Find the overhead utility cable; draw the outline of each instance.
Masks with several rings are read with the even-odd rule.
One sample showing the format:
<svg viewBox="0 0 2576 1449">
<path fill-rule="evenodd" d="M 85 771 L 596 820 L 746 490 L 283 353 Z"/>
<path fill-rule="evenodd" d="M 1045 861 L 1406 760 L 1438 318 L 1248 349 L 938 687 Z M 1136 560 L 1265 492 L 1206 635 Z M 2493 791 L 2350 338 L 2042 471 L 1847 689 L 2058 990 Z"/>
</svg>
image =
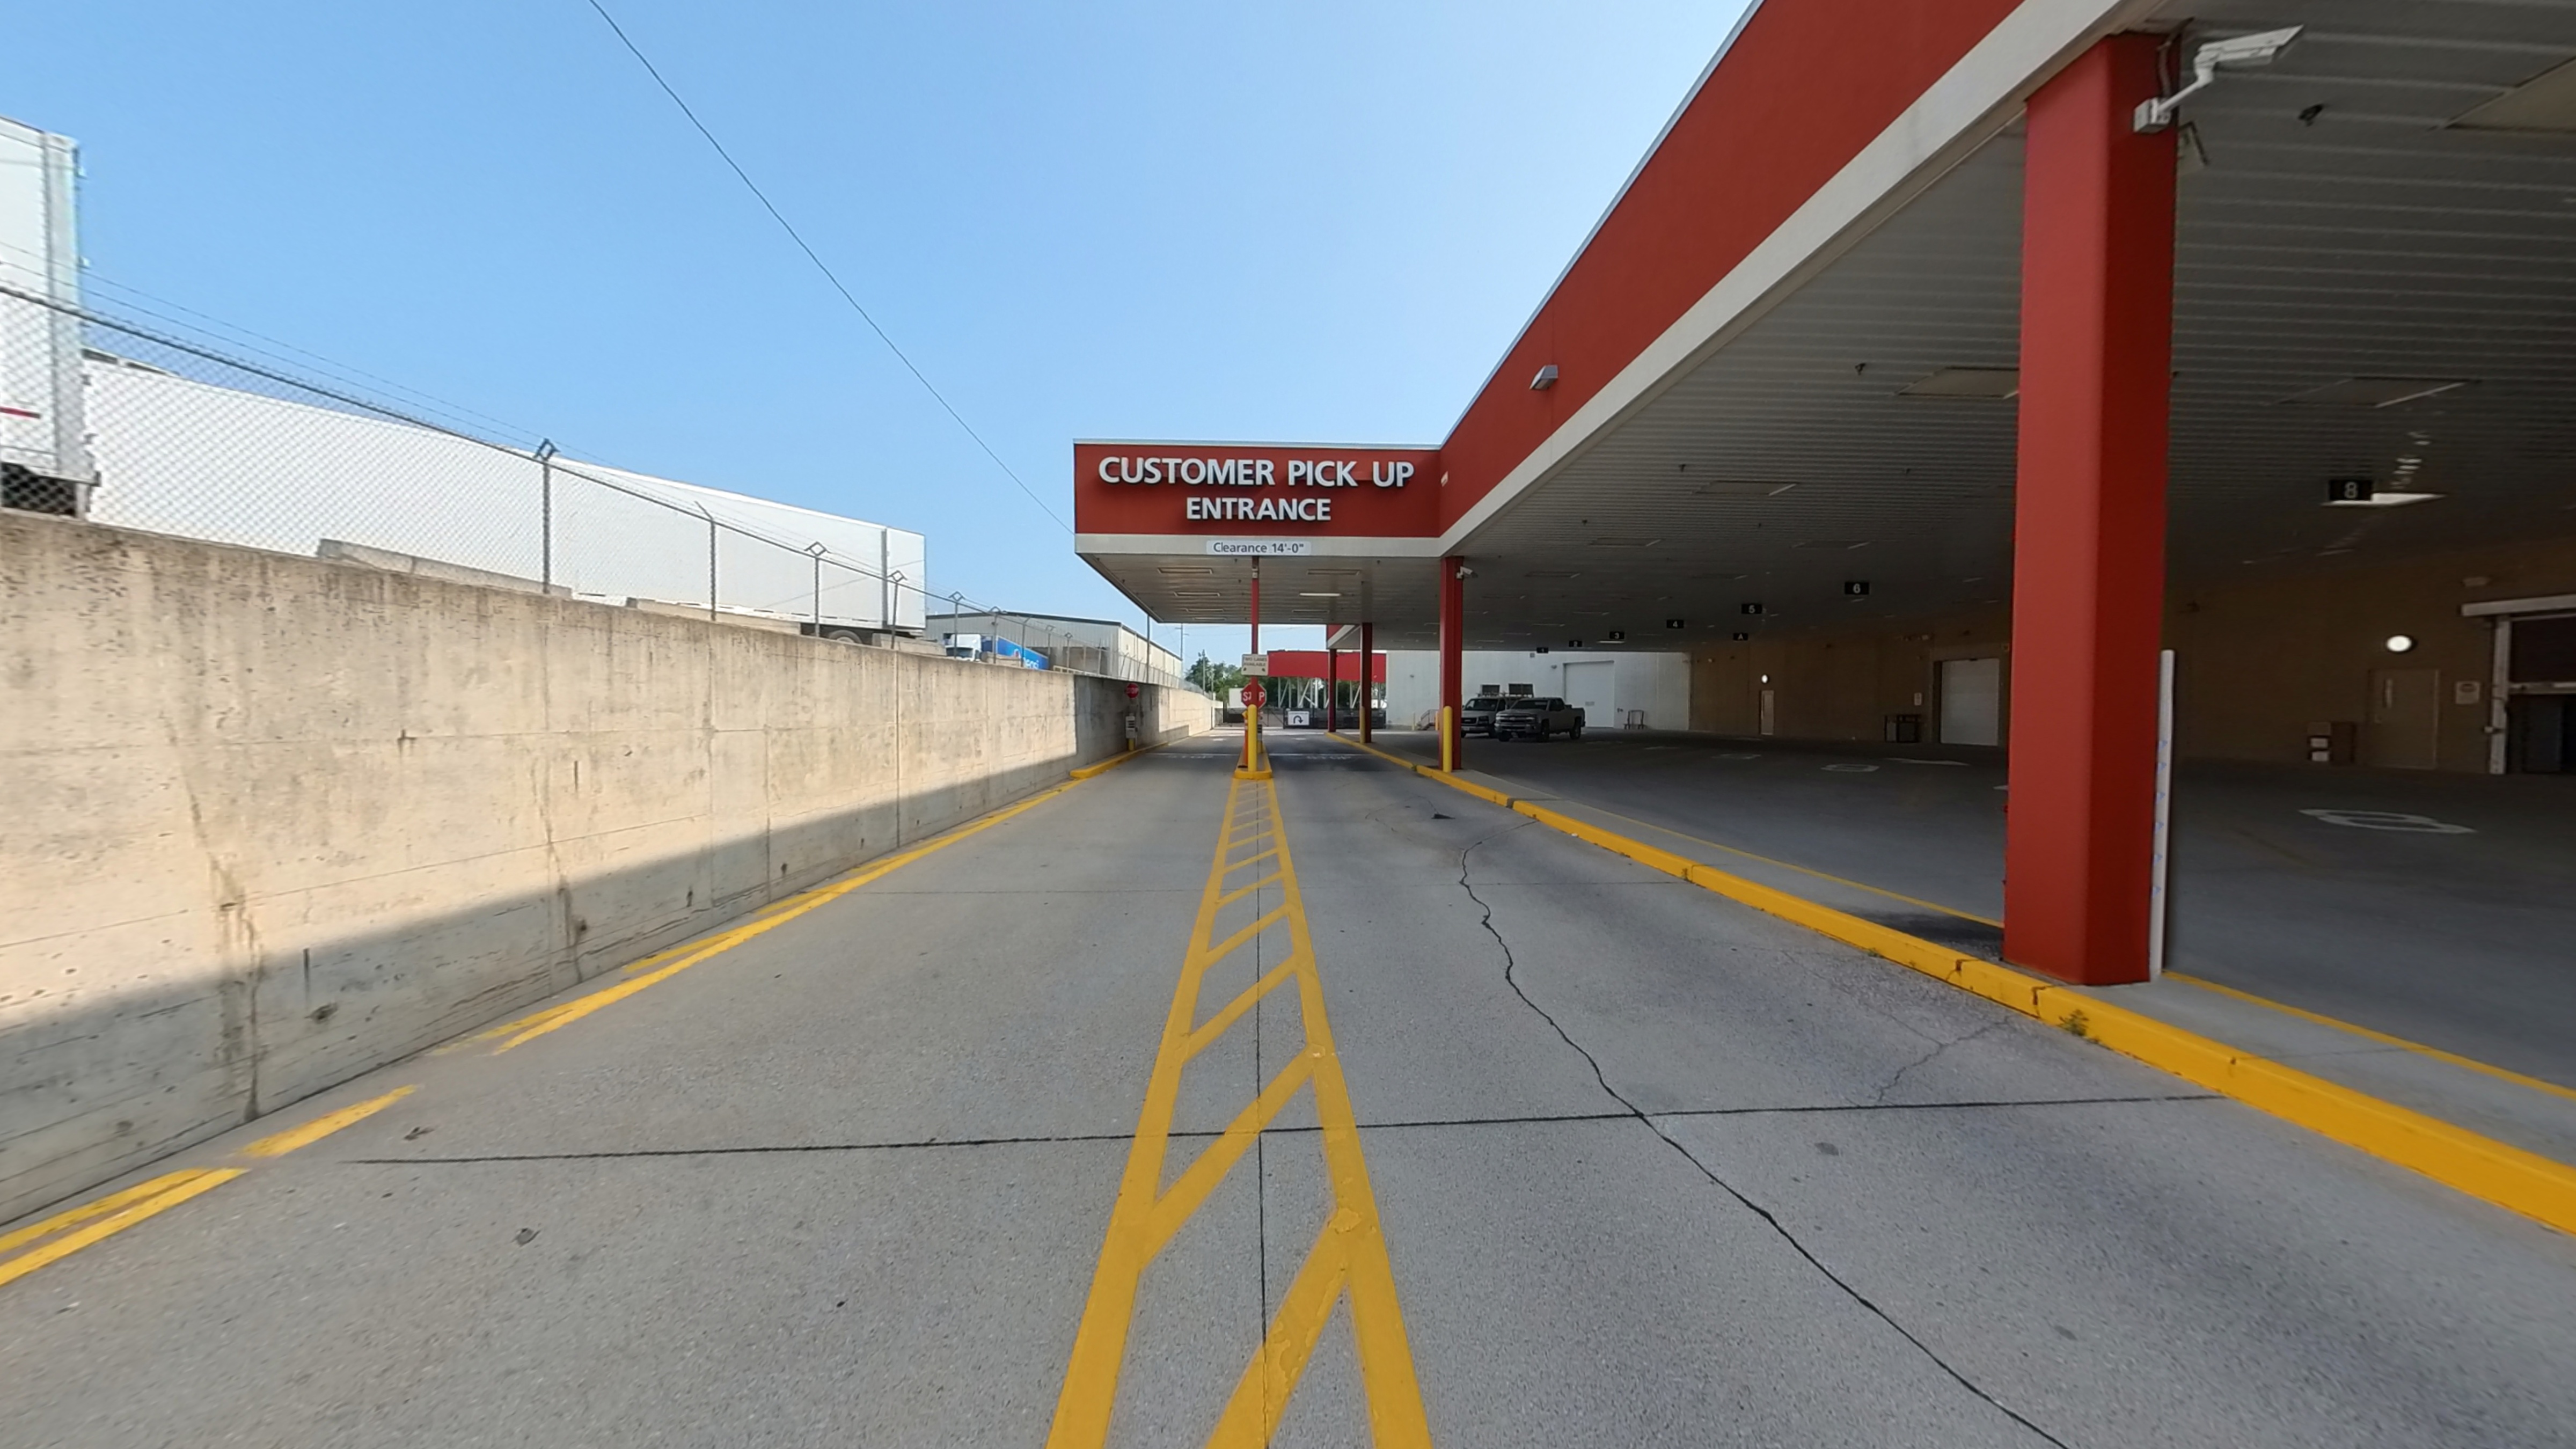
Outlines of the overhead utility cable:
<svg viewBox="0 0 2576 1449">
<path fill-rule="evenodd" d="M 878 323 L 653 64 L 599 0 L 587 1 L 668 97 L 834 289 L 957 424 L 1016 485 L 1059 526 L 1070 532 L 1070 526 L 1026 483 L 961 414 Z"/>
</svg>

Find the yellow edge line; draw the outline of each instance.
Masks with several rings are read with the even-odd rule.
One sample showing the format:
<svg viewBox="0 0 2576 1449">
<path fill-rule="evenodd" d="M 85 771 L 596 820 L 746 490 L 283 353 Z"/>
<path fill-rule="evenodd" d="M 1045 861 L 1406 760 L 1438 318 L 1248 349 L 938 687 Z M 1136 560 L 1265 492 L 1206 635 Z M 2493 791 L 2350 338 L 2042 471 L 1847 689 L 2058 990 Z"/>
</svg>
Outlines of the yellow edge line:
<svg viewBox="0 0 2576 1449">
<path fill-rule="evenodd" d="M 1083 782 L 1074 779 L 951 830 L 923 844 L 861 868 L 838 881 L 803 892 L 784 906 L 683 948 L 689 953 L 655 970 L 483 1031 L 477 1039 L 507 1036 L 493 1051 L 497 1055 L 595 1013 L 888 875 L 894 871 L 1028 811 Z"/>
<path fill-rule="evenodd" d="M 1133 749 L 1102 762 L 1069 770 L 1069 777 L 1076 781 L 1087 780 L 1163 746 L 1159 743 Z"/>
<path fill-rule="evenodd" d="M 182 1169 L 98 1198 L 0 1236 L 0 1253 L 6 1253 L 36 1240 L 158 1194 L 201 1175 L 206 1169 Z"/>
<path fill-rule="evenodd" d="M 246 1155 L 256 1157 L 274 1157 L 286 1154 L 345 1128 L 394 1104 L 414 1092 L 415 1086 L 406 1085 L 377 1097 L 330 1113 L 294 1128 L 259 1138 L 241 1150 Z"/>
<path fill-rule="evenodd" d="M 2053 1025 L 2075 1028 L 2101 1045 L 2329 1138 L 2565 1232 L 2576 1233 L 2576 1168 L 2176 1027 L 2089 994 L 1839 912 L 1552 811 L 1351 741 L 1419 775 L 1489 800 L 1606 850 L 1826 935 Z"/>
<path fill-rule="evenodd" d="M 5 1285 L 241 1175 L 246 1169 L 233 1168 L 201 1172 L 153 1197 L 135 1203 L 109 1217 L 30 1252 L 0 1264 L 0 1287 Z"/>
</svg>

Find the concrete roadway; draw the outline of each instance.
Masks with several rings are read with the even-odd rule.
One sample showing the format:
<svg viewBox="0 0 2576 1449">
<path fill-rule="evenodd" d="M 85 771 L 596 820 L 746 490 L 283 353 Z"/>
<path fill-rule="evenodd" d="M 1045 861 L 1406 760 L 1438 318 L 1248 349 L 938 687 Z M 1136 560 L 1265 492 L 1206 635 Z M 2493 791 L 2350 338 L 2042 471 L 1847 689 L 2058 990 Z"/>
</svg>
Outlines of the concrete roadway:
<svg viewBox="0 0 2576 1449">
<path fill-rule="evenodd" d="M 1322 739 L 1281 740 L 1276 788 L 1428 1426 L 1442 1445 L 2548 1445 L 2576 1440 L 2576 1242 Z M 491 1037 L 392 1067 L 163 1165 L 247 1166 L 245 1176 L 0 1288 L 1 1443 L 33 1445 L 1038 1445 L 1046 1440 L 1230 797 L 1224 737 L 1137 760 L 585 1017 L 497 1054 Z M 1143 1273 L 1108 1443 L 1204 1443 L 1311 1245 L 1372 1228 L 1327 1191 L 1311 1090 L 1302 1090 Z M 1181 1073 L 1169 1184 L 1316 1027 L 1287 990 L 1266 996 Z M 1369 1442 L 1348 1300 L 1333 1311 L 1273 1442 L 1299 1446 Z M 239 1157 L 248 1138 L 404 1086 L 410 1097 L 282 1158 Z M 1282 959 L 1284 924 L 1213 965 L 1190 1018 L 1202 1020 Z M 1216 928 L 1283 904 L 1273 881 Z"/>
<path fill-rule="evenodd" d="M 2576 1089 L 2576 776 L 2486 776 L 2186 762 L 2176 780 L 2173 969 Z M 1470 740 L 1467 764 L 1477 772 L 1713 841 L 1992 920 L 2002 916 L 2004 770 L 2000 751 L 1927 745 L 1879 746 L 1618 731 L 1543 745 Z M 1999 930 L 1884 897 L 1833 903 L 1904 930 L 1990 955 L 2001 948 Z M 1436 756 L 1429 734 L 1385 734 L 1380 744 L 1429 762 Z"/>
</svg>

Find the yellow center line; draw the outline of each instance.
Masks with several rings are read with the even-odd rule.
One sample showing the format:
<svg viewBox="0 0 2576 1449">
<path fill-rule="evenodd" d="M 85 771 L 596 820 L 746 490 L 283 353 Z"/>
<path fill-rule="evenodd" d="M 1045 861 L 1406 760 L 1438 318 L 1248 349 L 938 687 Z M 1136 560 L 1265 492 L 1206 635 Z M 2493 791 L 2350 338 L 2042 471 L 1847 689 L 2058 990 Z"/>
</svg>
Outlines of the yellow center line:
<svg viewBox="0 0 2576 1449">
<path fill-rule="evenodd" d="M 1275 781 L 1237 776 L 1229 783 L 1225 831 L 1220 834 L 1091 1286 L 1069 1359 L 1048 1443 L 1051 1449 L 1096 1449 L 1107 1441 L 1121 1367 L 1144 1274 L 1156 1256 L 1246 1154 L 1268 1122 L 1300 1091 L 1312 1091 L 1333 1208 L 1213 1431 L 1210 1444 L 1260 1445 L 1276 1427 L 1334 1307 L 1347 1296 L 1373 1442 L 1383 1449 L 1428 1449 L 1430 1433 L 1348 1090 L 1327 1023 L 1319 971 L 1295 869 L 1279 819 Z M 1265 993 L 1290 979 L 1297 984 L 1305 1045 L 1164 1193 L 1160 1188 L 1183 1066 Z M 1273 836 L 1282 905 L 1219 939 L 1219 913 L 1243 893 L 1225 891 L 1227 875 L 1249 862 L 1228 862 L 1247 793 Z M 1275 924 L 1289 928 L 1287 959 L 1202 1025 L 1196 1023 L 1197 1004 L 1207 971 Z"/>
</svg>

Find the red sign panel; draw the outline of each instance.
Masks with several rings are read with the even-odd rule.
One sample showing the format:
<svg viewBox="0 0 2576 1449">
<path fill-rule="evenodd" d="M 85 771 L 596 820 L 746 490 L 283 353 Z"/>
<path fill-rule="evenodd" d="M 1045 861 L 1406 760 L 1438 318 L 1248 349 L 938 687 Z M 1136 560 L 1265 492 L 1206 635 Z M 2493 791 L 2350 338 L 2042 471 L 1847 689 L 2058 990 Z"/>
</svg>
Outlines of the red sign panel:
<svg viewBox="0 0 2576 1449">
<path fill-rule="evenodd" d="M 1327 650 L 1273 650 L 1268 653 L 1271 678 L 1323 679 L 1328 667 Z M 1360 663 L 1356 650 L 1339 651 L 1337 660 L 1338 680 L 1357 681 L 1360 677 Z M 1387 654 L 1379 652 L 1370 656 L 1369 682 L 1383 684 L 1387 678 Z"/>
<path fill-rule="evenodd" d="M 1076 443 L 1076 533 L 1248 539 L 1316 537 L 1420 537 L 1438 534 L 1439 453 L 1425 449 L 1294 447 L 1193 443 Z"/>
<path fill-rule="evenodd" d="M 1258 681 L 1249 681 L 1242 688 L 1243 699 L 1246 706 L 1257 709 L 1264 705 L 1266 697 L 1264 689 Z"/>
</svg>

